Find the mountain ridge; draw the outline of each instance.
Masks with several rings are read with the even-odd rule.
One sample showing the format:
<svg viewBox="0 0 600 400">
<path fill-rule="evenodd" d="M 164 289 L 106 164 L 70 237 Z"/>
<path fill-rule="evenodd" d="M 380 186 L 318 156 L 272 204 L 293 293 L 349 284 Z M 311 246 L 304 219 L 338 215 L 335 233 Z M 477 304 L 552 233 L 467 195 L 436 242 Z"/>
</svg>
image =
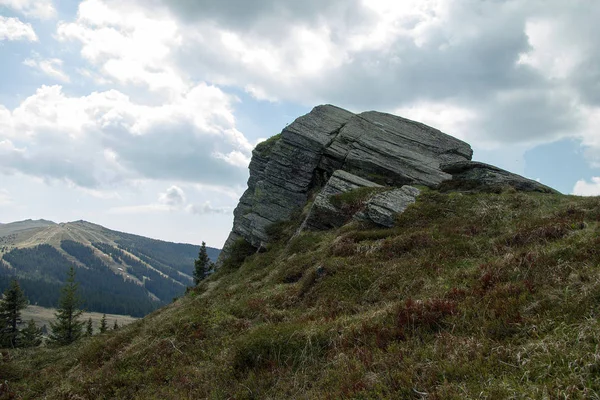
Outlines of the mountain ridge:
<svg viewBox="0 0 600 400">
<path fill-rule="evenodd" d="M 14 276 L 20 280 L 32 303 L 50 307 L 55 306 L 66 268 L 71 265 L 76 266 L 81 282 L 83 300 L 90 311 L 109 312 L 139 317 L 167 303 L 184 292 L 187 287 L 193 284 L 193 263 L 201 246 L 184 243 L 174 243 L 109 229 L 101 225 L 82 220 L 60 223 L 44 220 L 25 220 L 0 225 L 0 290 L 4 289 Z M 209 258 L 216 259 L 220 250 L 208 247 Z M 108 287 L 106 282 L 112 282 Z"/>
</svg>

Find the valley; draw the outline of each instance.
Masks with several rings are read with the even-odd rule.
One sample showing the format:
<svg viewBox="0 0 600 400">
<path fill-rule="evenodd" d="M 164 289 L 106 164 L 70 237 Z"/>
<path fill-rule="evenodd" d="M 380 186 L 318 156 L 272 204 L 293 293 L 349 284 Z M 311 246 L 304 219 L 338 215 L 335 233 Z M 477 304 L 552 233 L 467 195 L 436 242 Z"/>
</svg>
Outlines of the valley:
<svg viewBox="0 0 600 400">
<path fill-rule="evenodd" d="M 12 278 L 17 278 L 31 304 L 44 307 L 55 307 L 66 272 L 72 264 L 76 268 L 83 308 L 90 311 L 141 317 L 183 294 L 188 286 L 192 285 L 193 264 L 200 246 L 162 241 L 111 230 L 99 225 L 84 221 L 57 224 L 46 220 L 27 220 L 0 225 L 0 291 L 4 290 Z M 207 253 L 215 261 L 219 253 L 217 249 L 208 248 Z"/>
</svg>

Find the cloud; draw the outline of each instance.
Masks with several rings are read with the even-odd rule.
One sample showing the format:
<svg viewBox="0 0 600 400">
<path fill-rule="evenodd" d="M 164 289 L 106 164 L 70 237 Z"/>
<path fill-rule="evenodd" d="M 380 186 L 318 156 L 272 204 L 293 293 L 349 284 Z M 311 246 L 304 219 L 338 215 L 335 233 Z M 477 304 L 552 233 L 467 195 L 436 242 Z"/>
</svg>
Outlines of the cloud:
<svg viewBox="0 0 600 400">
<path fill-rule="evenodd" d="M 70 80 L 69 76 L 62 70 L 63 65 L 63 61 L 57 58 L 43 59 L 39 55 L 34 53 L 33 58 L 29 58 L 23 61 L 24 65 L 37 69 L 43 73 L 59 81 L 68 83 Z"/>
<path fill-rule="evenodd" d="M 209 201 L 199 205 L 198 204 L 190 205 L 186 206 L 186 211 L 195 214 L 199 215 L 212 214 L 227 214 L 231 213 L 231 208 L 227 207 L 213 207 Z"/>
<path fill-rule="evenodd" d="M 181 207 L 186 201 L 185 194 L 182 189 L 177 186 L 171 186 L 166 192 L 159 195 L 159 203 L 175 208 Z"/>
<path fill-rule="evenodd" d="M 233 106 L 238 100 L 222 90 L 244 90 L 257 99 L 307 105 L 331 102 L 358 112 L 369 108 L 393 112 L 434 125 L 481 148 L 491 149 L 511 145 L 525 148 L 566 138 L 581 140 L 590 163 L 600 164 L 600 141 L 597 134 L 600 121 L 600 74 L 595 66 L 600 64 L 599 29 L 600 3 L 585 1 L 533 0 L 528 2 L 463 0 L 402 1 L 376 0 L 287 1 L 261 0 L 251 3 L 240 0 L 213 1 L 161 0 L 84 0 L 79 4 L 76 18 L 58 23 L 56 38 L 77 45 L 86 64 L 78 70 L 98 83 L 115 85 L 120 88 L 75 98 L 45 86 L 14 110 L 0 109 L 1 149 L 0 169 L 18 171 L 47 178 L 69 180 L 82 187 L 95 188 L 124 180 L 147 179 L 225 186 L 244 181 L 251 145 L 236 128 Z M 43 143 L 62 150 L 52 152 L 44 150 Z M 41 69 L 39 59 L 29 63 Z"/>
<path fill-rule="evenodd" d="M 86 0 L 79 4 L 76 20 L 70 23 L 64 22 L 59 23 L 56 34 L 61 41 L 76 41 L 82 45 L 81 54 L 87 61 L 98 67 L 103 75 L 118 83 L 139 85 L 154 91 L 163 91 L 170 95 L 176 95 L 190 89 L 192 85 L 178 69 L 171 57 L 172 49 L 178 47 L 181 41 L 176 21 L 165 17 L 159 10 L 153 12 L 149 7 L 135 7 L 129 2 Z"/>
<path fill-rule="evenodd" d="M 5 6 L 23 14 L 23 15 L 40 19 L 50 19 L 56 17 L 56 10 L 51 0 L 0 0 L 0 6 Z"/>
<path fill-rule="evenodd" d="M 37 36 L 31 24 L 22 22 L 17 18 L 11 18 L 5 17 L 0 15 L 0 41 L 5 40 L 13 41 L 18 40 L 38 41 Z"/>
<path fill-rule="evenodd" d="M 173 212 L 184 212 L 197 215 L 214 214 L 229 214 L 232 208 L 226 207 L 213 207 L 208 200 L 202 204 L 192 204 L 187 202 L 184 190 L 178 186 L 173 185 L 164 192 L 158 195 L 158 201 L 154 203 L 140 205 L 119 207 L 115 207 L 109 210 L 110 213 L 119 214 L 141 214 L 150 213 Z"/>
<path fill-rule="evenodd" d="M 585 196 L 600 196 L 600 177 L 592 177 L 590 183 L 585 180 L 581 180 L 577 181 L 574 187 L 573 192 L 574 195 Z"/>
<path fill-rule="evenodd" d="M 175 180 L 218 186 L 236 186 L 247 179 L 247 167 L 239 161 L 244 157 L 248 159 L 252 146 L 236 128 L 231 106 L 234 99 L 216 87 L 201 83 L 172 101 L 156 106 L 143 105 L 132 101 L 129 97 L 118 91 L 95 92 L 87 96 L 73 97 L 64 94 L 60 86 L 43 86 L 12 111 L 0 106 L 0 172 L 9 173 L 19 172 L 51 180 L 60 179 L 81 187 L 98 189 L 138 179 Z"/>
<path fill-rule="evenodd" d="M 332 103 L 358 111 L 373 109 L 388 111 L 411 110 L 413 115 L 422 115 L 425 106 L 434 105 L 441 114 L 425 110 L 431 120 L 455 130 L 450 132 L 482 147 L 494 148 L 516 143 L 532 146 L 565 138 L 576 138 L 591 147 L 598 124 L 588 116 L 596 113 L 600 104 L 600 51 L 596 38 L 600 35 L 600 3 L 581 0 L 573 2 L 532 0 L 527 2 L 466 0 L 402 1 L 373 0 L 288 2 L 265 0 L 250 3 L 236 0 L 221 1 L 154 0 L 155 10 L 168 9 L 160 15 L 179 21 L 178 39 L 166 57 L 189 77 L 197 76 L 220 85 L 239 87 L 258 99 L 287 101 L 309 105 Z M 457 117 L 450 110 L 461 110 Z"/>
</svg>

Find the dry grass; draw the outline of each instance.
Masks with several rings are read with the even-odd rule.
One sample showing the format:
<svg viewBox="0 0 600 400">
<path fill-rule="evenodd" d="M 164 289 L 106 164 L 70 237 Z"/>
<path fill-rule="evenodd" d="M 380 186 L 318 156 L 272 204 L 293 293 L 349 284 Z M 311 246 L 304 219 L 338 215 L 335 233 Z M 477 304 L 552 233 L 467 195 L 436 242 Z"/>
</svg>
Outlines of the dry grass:
<svg viewBox="0 0 600 400">
<path fill-rule="evenodd" d="M 0 374 L 7 382 L 10 392 L 21 398 L 75 399 L 102 398 L 179 399 L 184 398 L 297 399 L 386 398 L 421 399 L 599 398 L 600 394 L 600 273 L 600 198 L 513 193 L 467 195 L 426 192 L 401 216 L 393 229 L 375 229 L 352 223 L 334 232 L 303 235 L 289 245 L 284 238 L 264 253 L 251 255 L 231 268 L 221 270 L 180 300 L 119 331 L 87 340 L 66 349 L 19 350 L 6 353 L 0 365 Z"/>
<path fill-rule="evenodd" d="M 22 311 L 22 318 L 24 322 L 33 319 L 38 327 L 45 325 L 49 328 L 50 326 L 50 322 L 55 320 L 54 314 L 56 310 L 52 308 L 48 308 L 30 305 Z M 111 329 L 116 319 L 119 326 L 125 326 L 137 320 L 137 318 L 122 315 L 110 314 L 106 314 L 107 321 Z M 94 312 L 86 312 L 82 314 L 81 319 L 86 321 L 90 318 L 92 318 L 93 326 L 95 331 L 98 331 L 103 314 Z"/>
</svg>

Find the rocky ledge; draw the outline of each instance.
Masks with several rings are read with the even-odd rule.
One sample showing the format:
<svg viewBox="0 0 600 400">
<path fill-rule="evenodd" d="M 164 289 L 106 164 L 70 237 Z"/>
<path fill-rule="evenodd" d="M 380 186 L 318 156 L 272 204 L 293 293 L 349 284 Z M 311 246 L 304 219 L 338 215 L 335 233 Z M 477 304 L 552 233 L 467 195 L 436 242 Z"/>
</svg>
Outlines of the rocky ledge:
<svg viewBox="0 0 600 400">
<path fill-rule="evenodd" d="M 232 245 L 242 239 L 258 249 L 269 242 L 267 228 L 275 222 L 289 219 L 294 211 L 303 208 L 312 196 L 317 196 L 303 225 L 304 229 L 326 229 L 338 226 L 351 218 L 387 226 L 393 225 L 394 214 L 402 211 L 418 196 L 418 190 L 411 186 L 424 186 L 446 190 L 494 190 L 509 186 L 519 190 L 533 190 L 550 193 L 552 189 L 496 167 L 471 161 L 472 151 L 470 145 L 427 125 L 389 114 L 372 111 L 356 114 L 331 105 L 316 106 L 310 113 L 298 118 L 278 135 L 258 145 L 253 152 L 247 189 L 234 212 L 233 228 L 221 254 L 221 259 L 227 256 Z M 332 197 L 359 188 L 373 188 L 381 190 L 364 190 L 370 196 L 363 198 L 360 208 L 351 210 L 332 203 Z"/>
</svg>

